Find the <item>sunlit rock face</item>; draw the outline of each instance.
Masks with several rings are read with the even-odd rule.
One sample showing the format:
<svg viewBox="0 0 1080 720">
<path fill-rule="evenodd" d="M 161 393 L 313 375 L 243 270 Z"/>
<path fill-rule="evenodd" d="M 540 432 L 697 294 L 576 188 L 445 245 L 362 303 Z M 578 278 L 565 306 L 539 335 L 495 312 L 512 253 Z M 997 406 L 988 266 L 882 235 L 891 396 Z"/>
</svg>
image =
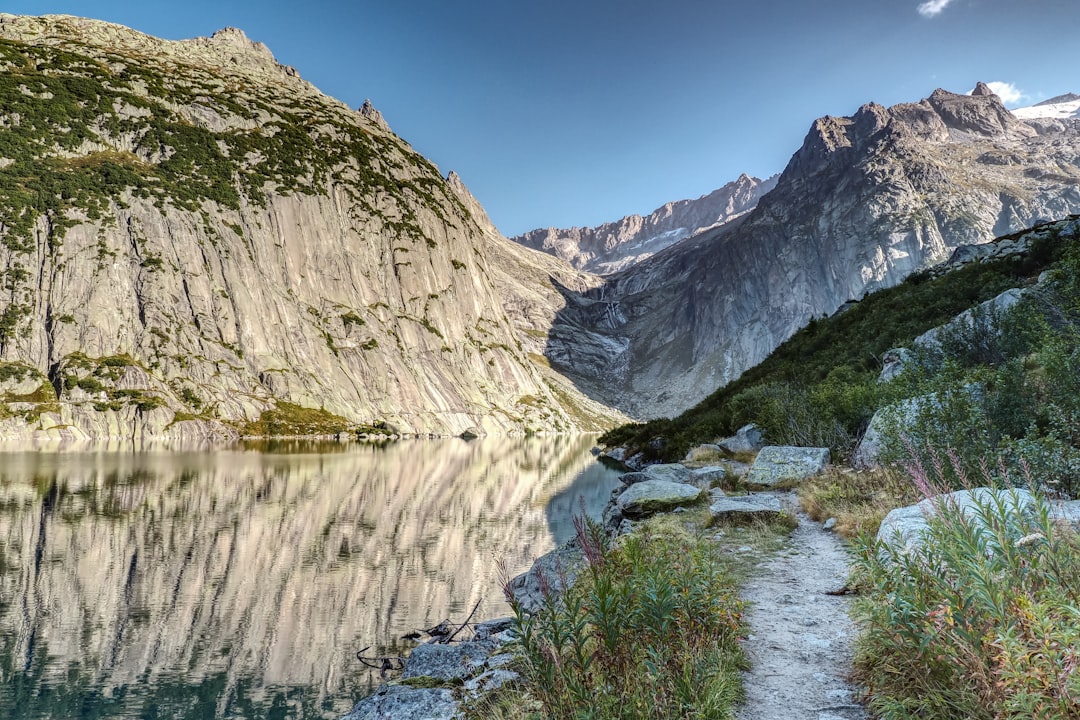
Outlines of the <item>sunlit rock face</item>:
<svg viewBox="0 0 1080 720">
<path fill-rule="evenodd" d="M 595 227 L 562 229 L 554 228 L 537 229 L 512 238 L 515 242 L 557 256 L 580 270 L 606 275 L 628 268 L 687 238 L 723 225 L 742 216 L 754 208 L 762 196 L 775 187 L 777 176 L 763 180 L 743 174 L 737 179 L 708 194 L 696 199 L 668 202 L 647 216 L 633 215 Z"/>
<path fill-rule="evenodd" d="M 479 600 L 478 619 L 508 614 L 498 585 L 499 561 L 514 575 L 570 534 L 570 514 L 558 515 L 584 494 L 591 509 L 602 504 L 617 481 L 592 460 L 587 439 L 428 441 L 304 455 L 267 455 L 256 452 L 38 455 L 7 455 L 0 476 L 0 691 L 0 717 L 30 718 L 61 688 L 71 704 L 81 697 L 95 703 L 127 693 L 115 716 L 143 717 L 131 709 L 193 701 L 203 683 L 225 683 L 211 692 L 210 705 L 239 707 L 239 692 L 266 707 L 285 689 L 295 693 L 289 707 L 317 708 L 324 703 L 343 715 L 372 679 L 353 656 L 358 649 L 397 654 L 401 635 L 451 619 L 460 623 Z M 570 484 L 586 467 L 602 475 Z M 51 716 L 73 717 L 75 703 Z"/>
<path fill-rule="evenodd" d="M 982 86 L 971 96 L 936 90 L 927 100 L 889 107 L 868 103 L 853 116 L 818 119 L 776 184 L 747 217 L 682 242 L 610 278 L 603 287 L 572 297 L 548 343 L 548 357 L 608 402 L 638 417 L 675 415 L 758 362 L 813 317 L 830 314 L 846 301 L 862 297 L 868 291 L 896 284 L 914 270 L 944 261 L 958 245 L 976 243 L 1080 211 L 1080 121 L 1019 120 L 1007 111 L 998 97 Z"/>
<path fill-rule="evenodd" d="M 472 427 L 491 433 L 595 429 L 619 417 L 581 394 L 542 359 L 543 342 L 555 314 L 566 304 L 558 288 L 585 289 L 598 280 L 498 236 L 458 177 L 448 179 L 395 134 L 369 104 L 358 112 L 323 94 L 237 29 L 187 41 L 164 41 L 109 23 L 62 16 L 35 18 L 1 15 L 0 20 L 0 141 L 0 258 L 5 290 L 0 296 L 0 363 L 9 368 L 27 366 L 41 377 L 34 393 L 0 395 L 24 422 L 0 427 L 0 438 L 61 431 L 74 437 L 144 437 L 215 433 L 214 427 L 183 424 L 195 419 L 243 426 L 280 402 L 327 410 L 357 423 L 383 423 L 400 432 L 455 434 Z M 103 371 L 105 359 L 128 361 L 129 376 Z"/>
</svg>

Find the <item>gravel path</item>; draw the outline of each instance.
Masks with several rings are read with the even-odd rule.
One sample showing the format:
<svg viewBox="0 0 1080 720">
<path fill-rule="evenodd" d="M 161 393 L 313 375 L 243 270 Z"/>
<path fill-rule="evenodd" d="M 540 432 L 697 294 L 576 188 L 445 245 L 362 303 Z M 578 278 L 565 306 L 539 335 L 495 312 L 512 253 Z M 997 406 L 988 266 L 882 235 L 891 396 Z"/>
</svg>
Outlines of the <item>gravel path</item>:
<svg viewBox="0 0 1080 720">
<path fill-rule="evenodd" d="M 800 524 L 782 550 L 758 569 L 741 594 L 751 604 L 747 613 L 750 635 L 744 645 L 753 667 L 744 674 L 747 701 L 737 714 L 738 720 L 866 720 L 868 714 L 856 701 L 857 691 L 845 680 L 850 670 L 855 627 L 847 615 L 848 597 L 826 595 L 826 591 L 841 589 L 847 577 L 848 557 L 841 540 L 798 511 Z M 791 493 L 783 493 L 780 500 L 793 512 L 798 502 Z"/>
</svg>

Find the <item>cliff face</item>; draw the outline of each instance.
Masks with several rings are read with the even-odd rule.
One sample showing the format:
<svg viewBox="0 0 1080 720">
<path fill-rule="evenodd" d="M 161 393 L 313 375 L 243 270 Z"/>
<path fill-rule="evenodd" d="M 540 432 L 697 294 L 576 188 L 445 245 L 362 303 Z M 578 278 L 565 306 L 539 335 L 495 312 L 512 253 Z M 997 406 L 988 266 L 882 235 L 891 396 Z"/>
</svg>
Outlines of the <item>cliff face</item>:
<svg viewBox="0 0 1080 720">
<path fill-rule="evenodd" d="M 357 424 L 382 424 L 404 432 L 457 433 L 471 427 L 491 432 L 587 428 L 611 420 L 613 414 L 582 396 L 548 367 L 540 355 L 545 327 L 565 303 L 550 275 L 581 291 L 596 283 L 589 276 L 547 266 L 548 259 L 507 242 L 492 230 L 458 179 L 448 180 L 391 131 L 370 104 L 357 112 L 324 95 L 235 29 L 181 42 L 158 40 L 116 25 L 68 17 L 0 17 L 0 269 L 0 399 L 5 416 L 0 434 L 20 437 L 31 431 L 94 436 L 199 435 L 230 432 L 276 408 L 321 408 Z"/>
<path fill-rule="evenodd" d="M 559 257 L 579 269 L 603 275 L 611 274 L 640 262 L 676 243 L 707 230 L 718 227 L 739 217 L 753 209 L 761 198 L 775 186 L 777 177 L 762 180 L 745 175 L 700 198 L 667 203 L 647 216 L 633 215 L 594 228 L 538 229 L 513 238 L 515 242 Z"/>
<path fill-rule="evenodd" d="M 1012 116 L 982 84 L 971 97 L 937 90 L 927 100 L 888 108 L 869 103 L 851 117 L 818 119 L 772 190 L 746 218 L 681 243 L 611 278 L 604 287 L 572 297 L 551 337 L 547 353 L 554 363 L 579 377 L 583 386 L 595 388 L 600 377 L 609 380 L 600 396 L 634 415 L 650 417 L 676 414 L 752 366 L 813 317 L 832 313 L 845 301 L 858 298 L 870 290 L 897 283 L 914 270 L 946 259 L 956 245 L 976 243 L 1080 210 L 1080 127 L 1067 121 L 1024 121 Z"/>
</svg>

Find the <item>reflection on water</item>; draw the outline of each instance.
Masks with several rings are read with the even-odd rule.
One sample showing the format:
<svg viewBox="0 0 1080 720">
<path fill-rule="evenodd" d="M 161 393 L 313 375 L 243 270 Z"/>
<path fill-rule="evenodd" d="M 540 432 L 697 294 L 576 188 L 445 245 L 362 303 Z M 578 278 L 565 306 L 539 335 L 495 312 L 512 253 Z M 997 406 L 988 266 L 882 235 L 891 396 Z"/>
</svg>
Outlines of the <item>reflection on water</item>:
<svg viewBox="0 0 1080 720">
<path fill-rule="evenodd" d="M 195 453 L 161 452 L 0 453 L 0 718 L 336 718 L 376 681 L 356 661 L 354 651 L 371 644 L 380 653 L 398 653 L 397 637 L 448 618 L 461 622 L 478 600 L 478 619 L 508 614 L 497 585 L 495 559 L 504 559 L 514 573 L 570 535 L 579 495 L 597 513 L 617 479 L 589 456 L 589 438 L 524 438 L 401 442 L 387 446 L 291 445 Z"/>
</svg>

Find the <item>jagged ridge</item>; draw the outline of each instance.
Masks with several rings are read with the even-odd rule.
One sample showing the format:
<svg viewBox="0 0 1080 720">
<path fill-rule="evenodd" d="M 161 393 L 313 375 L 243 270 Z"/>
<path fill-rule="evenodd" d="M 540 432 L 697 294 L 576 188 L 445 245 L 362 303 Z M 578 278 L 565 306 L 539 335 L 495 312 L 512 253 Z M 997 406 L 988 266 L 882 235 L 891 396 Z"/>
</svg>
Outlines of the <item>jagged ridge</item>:
<svg viewBox="0 0 1080 720">
<path fill-rule="evenodd" d="M 814 316 L 831 314 L 842 303 L 877 288 L 894 285 L 913 271 L 945 259 L 956 246 L 978 242 L 1080 211 L 1080 126 L 1067 122 L 1018 120 L 984 85 L 975 95 L 960 95 L 938 90 L 925 100 L 887 108 L 870 103 L 850 117 L 818 119 L 772 190 L 747 217 L 676 245 L 609 279 L 605 286 L 573 298 L 552 333 L 547 355 L 590 388 L 605 379 L 601 398 L 640 418 L 675 415 L 756 363 Z"/>
<path fill-rule="evenodd" d="M 720 226 L 740 217 L 754 208 L 762 196 L 775 187 L 777 176 L 763 180 L 743 174 L 739 178 L 708 194 L 693 200 L 683 200 L 667 203 L 646 216 L 633 215 L 593 228 L 549 228 L 533 230 L 510 239 L 523 245 L 555 255 L 581 270 L 606 275 L 625 269 L 689 237 Z"/>
</svg>

